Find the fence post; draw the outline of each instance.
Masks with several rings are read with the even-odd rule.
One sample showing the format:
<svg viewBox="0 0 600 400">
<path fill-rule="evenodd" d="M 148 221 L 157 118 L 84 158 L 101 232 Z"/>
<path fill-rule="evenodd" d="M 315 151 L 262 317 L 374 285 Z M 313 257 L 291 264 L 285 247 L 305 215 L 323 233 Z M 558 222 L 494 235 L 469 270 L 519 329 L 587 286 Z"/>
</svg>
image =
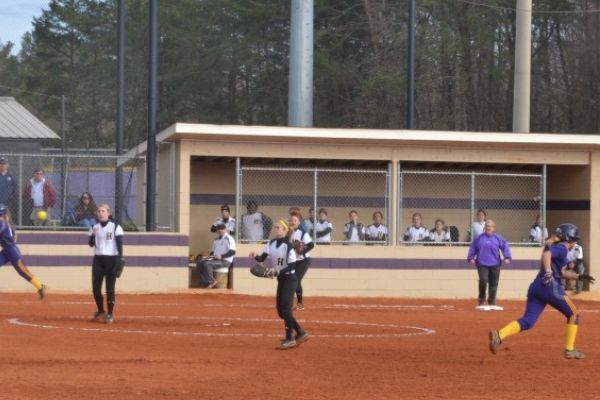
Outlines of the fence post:
<svg viewBox="0 0 600 400">
<path fill-rule="evenodd" d="M 315 167 L 314 172 L 314 182 L 313 203 L 313 207 L 315 218 L 314 216 L 312 239 L 316 246 L 317 241 L 316 240 L 316 232 L 315 225 L 318 219 L 317 201 L 318 185 L 318 171 L 317 167 Z"/>
<path fill-rule="evenodd" d="M 235 233 L 235 237 L 236 243 L 239 243 L 241 226 L 242 219 L 240 215 L 240 207 L 241 197 L 240 195 L 242 175 L 241 164 L 240 157 L 236 157 L 236 166 L 235 199 L 235 213 L 237 220 L 237 224 Z"/>
<path fill-rule="evenodd" d="M 397 204 L 396 208 L 397 210 L 396 227 L 395 231 L 396 233 L 396 237 L 395 244 L 400 244 L 402 241 L 401 225 L 403 208 L 403 174 L 401 168 L 401 162 L 398 162 L 397 169 Z"/>
</svg>

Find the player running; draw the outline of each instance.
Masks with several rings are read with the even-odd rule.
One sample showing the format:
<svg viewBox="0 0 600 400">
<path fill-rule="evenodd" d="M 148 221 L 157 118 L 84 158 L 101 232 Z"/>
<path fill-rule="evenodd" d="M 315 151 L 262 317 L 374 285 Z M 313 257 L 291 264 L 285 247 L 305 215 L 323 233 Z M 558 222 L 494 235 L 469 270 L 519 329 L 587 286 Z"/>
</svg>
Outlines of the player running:
<svg viewBox="0 0 600 400">
<path fill-rule="evenodd" d="M 532 328 L 543 311 L 546 305 L 550 305 L 562 313 L 567 319 L 565 358 L 570 359 L 585 359 L 585 354 L 574 347 L 580 318 L 576 308 L 572 301 L 566 295 L 561 283 L 561 278 L 576 279 L 594 283 L 594 278 L 585 274 L 578 274 L 566 269 L 568 251 L 574 247 L 579 238 L 579 232 L 577 226 L 568 223 L 559 225 L 554 236 L 547 241 L 542 256 L 540 271 L 529 288 L 527 296 L 527 303 L 524 315 L 519 319 L 513 321 L 498 331 L 494 330 L 489 333 L 489 347 L 492 353 L 496 354 L 500 346 L 507 337 Z"/>
<path fill-rule="evenodd" d="M 46 294 L 46 285 L 42 284 L 26 267 L 23 262 L 20 250 L 19 249 L 16 244 L 16 235 L 14 226 L 11 220 L 10 212 L 5 204 L 0 203 L 0 245 L 2 246 L 2 250 L 0 253 L 0 266 L 10 262 L 19 275 L 32 284 L 37 290 L 40 300 L 43 300 Z"/>
<path fill-rule="evenodd" d="M 294 317 L 292 309 L 294 295 L 298 281 L 295 271 L 296 263 L 296 254 L 289 241 L 292 231 L 287 222 L 283 219 L 274 225 L 273 230 L 274 239 L 270 240 L 267 244 L 262 254 L 258 255 L 254 252 L 250 252 L 250 258 L 259 262 L 263 262 L 268 258 L 273 268 L 275 268 L 278 282 L 276 301 L 276 305 L 279 317 L 284 320 L 285 328 L 285 337 L 281 342 L 278 349 L 285 350 L 295 347 L 309 338 L 309 334 L 302 329 Z M 294 331 L 296 331 L 296 337 L 292 336 Z"/>
</svg>

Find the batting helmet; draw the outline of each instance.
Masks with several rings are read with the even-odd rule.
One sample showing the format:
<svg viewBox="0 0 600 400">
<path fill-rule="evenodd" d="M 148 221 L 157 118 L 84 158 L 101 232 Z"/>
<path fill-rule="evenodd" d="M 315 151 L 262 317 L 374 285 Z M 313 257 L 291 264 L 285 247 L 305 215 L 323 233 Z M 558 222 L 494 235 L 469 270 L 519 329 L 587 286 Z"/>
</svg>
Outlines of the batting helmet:
<svg viewBox="0 0 600 400">
<path fill-rule="evenodd" d="M 571 242 L 575 242 L 580 240 L 578 227 L 576 225 L 569 223 L 559 225 L 556 229 L 556 234 L 561 240 Z"/>
<path fill-rule="evenodd" d="M 3 216 L 7 214 L 8 210 L 8 209 L 6 205 L 2 203 L 0 203 L 0 216 Z"/>
</svg>

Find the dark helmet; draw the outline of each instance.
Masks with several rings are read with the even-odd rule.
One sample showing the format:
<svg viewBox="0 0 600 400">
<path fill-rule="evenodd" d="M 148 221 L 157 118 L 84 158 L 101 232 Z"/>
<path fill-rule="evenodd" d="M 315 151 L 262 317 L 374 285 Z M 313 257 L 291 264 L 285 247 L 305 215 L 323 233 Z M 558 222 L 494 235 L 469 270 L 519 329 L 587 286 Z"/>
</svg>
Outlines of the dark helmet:
<svg viewBox="0 0 600 400">
<path fill-rule="evenodd" d="M 575 242 L 580 239 L 579 234 L 579 230 L 577 226 L 573 224 L 569 223 L 565 223 L 560 225 L 556 228 L 556 234 L 561 240 L 571 242 Z"/>
<path fill-rule="evenodd" d="M 8 210 L 8 209 L 6 205 L 2 203 L 0 203 L 0 216 L 3 216 L 7 214 Z"/>
</svg>

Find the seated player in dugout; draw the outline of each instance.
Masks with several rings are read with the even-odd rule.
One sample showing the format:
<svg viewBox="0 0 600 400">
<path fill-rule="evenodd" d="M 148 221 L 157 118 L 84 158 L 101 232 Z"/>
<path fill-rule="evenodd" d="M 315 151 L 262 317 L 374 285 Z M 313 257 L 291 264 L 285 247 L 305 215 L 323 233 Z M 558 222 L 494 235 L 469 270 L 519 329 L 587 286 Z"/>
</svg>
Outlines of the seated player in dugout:
<svg viewBox="0 0 600 400">
<path fill-rule="evenodd" d="M 316 242 L 321 245 L 329 245 L 331 241 L 331 236 L 333 229 L 333 225 L 328 219 L 328 214 L 326 208 L 320 208 L 319 211 L 319 218 L 315 225 L 315 230 Z"/>
<path fill-rule="evenodd" d="M 382 212 L 377 211 L 373 213 L 373 223 L 369 225 L 366 229 L 366 240 L 373 243 L 367 243 L 370 244 L 386 244 L 388 239 L 388 230 L 387 226 L 383 222 L 384 218 Z"/>
<path fill-rule="evenodd" d="M 428 229 L 422 225 L 422 215 L 418 212 L 413 214 L 412 219 L 412 225 L 405 230 L 403 238 L 405 242 L 417 242 L 428 241 L 430 233 Z"/>
<path fill-rule="evenodd" d="M 214 276 L 214 272 L 220 270 L 228 270 L 233 262 L 234 257 L 236 250 L 236 244 L 234 239 L 228 232 L 227 226 L 222 222 L 216 226 L 218 235 L 213 241 L 211 251 L 208 258 L 199 257 L 197 261 L 197 269 L 200 280 L 200 286 L 211 288 L 215 287 L 218 283 Z"/>
<path fill-rule="evenodd" d="M 220 224 L 225 224 L 227 229 L 228 233 L 233 236 L 235 235 L 236 225 L 236 219 L 230 215 L 230 209 L 229 205 L 225 204 L 220 207 L 221 216 L 217 217 L 212 224 L 210 229 L 212 233 L 216 233 L 218 229 L 216 228 Z"/>
</svg>

